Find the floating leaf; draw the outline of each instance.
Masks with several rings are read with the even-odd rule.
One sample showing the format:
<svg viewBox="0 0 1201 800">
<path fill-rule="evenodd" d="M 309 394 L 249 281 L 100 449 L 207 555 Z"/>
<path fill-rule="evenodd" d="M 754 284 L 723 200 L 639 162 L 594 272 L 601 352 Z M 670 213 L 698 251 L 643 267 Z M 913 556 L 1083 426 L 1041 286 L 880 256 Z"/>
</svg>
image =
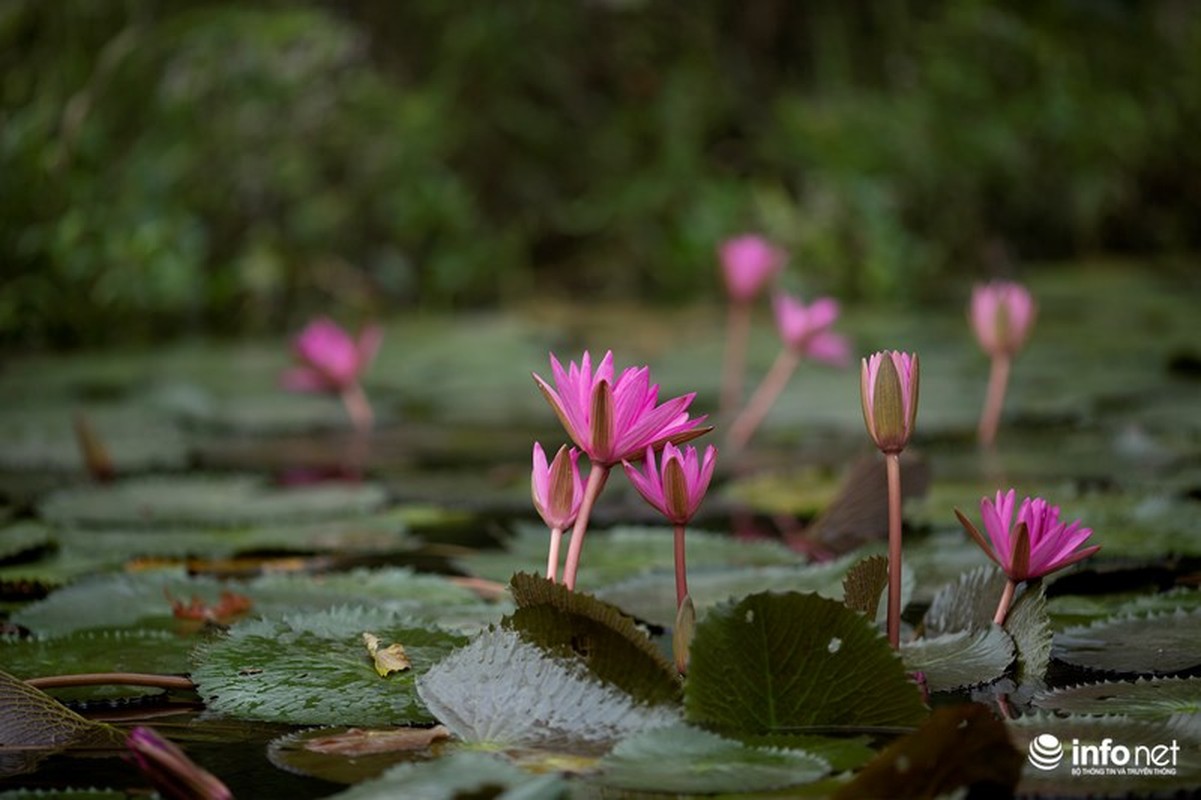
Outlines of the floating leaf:
<svg viewBox="0 0 1201 800">
<path fill-rule="evenodd" d="M 30 522 L 20 522 L 15 524 L 0 527 L 0 563 L 19 561 L 46 550 L 54 544 L 48 529 L 41 524 Z"/>
<path fill-rule="evenodd" d="M 492 755 L 474 752 L 462 752 L 434 761 L 415 764 L 402 764 L 392 768 L 377 778 L 363 782 L 346 791 L 332 796 L 329 800 L 393 800 L 397 798 L 419 798 L 423 800 L 464 800 L 468 798 L 501 797 L 516 800 L 559 800 L 567 796 L 567 784 L 557 775 L 532 775 Z"/>
<path fill-rule="evenodd" d="M 639 730 L 667 725 L 678 721 L 678 714 L 670 707 L 640 705 L 627 695 L 597 680 L 580 660 L 551 656 L 522 638 L 517 632 L 502 629 L 484 632 L 430 670 L 418 680 L 418 694 L 435 717 L 465 741 L 506 747 L 569 744 L 605 745 Z"/>
<path fill-rule="evenodd" d="M 907 680 L 902 663 L 871 623 L 840 603 L 813 595 L 761 593 L 715 609 L 698 625 L 685 697 L 687 716 L 692 721 L 735 735 L 796 731 L 809 727 L 836 727 L 850 729 L 879 726 L 906 726 L 918 723 L 926 713 L 917 688 Z"/>
<path fill-rule="evenodd" d="M 415 625 L 385 609 L 340 608 L 316 613 L 289 615 L 279 619 L 248 620 L 232 627 L 226 637 L 198 647 L 193 678 L 211 711 L 239 718 L 310 725 L 341 724 L 371 726 L 433 722 L 413 690 L 414 679 L 466 639 L 456 634 Z M 361 631 L 368 628 L 379 632 L 381 638 L 404 642 L 413 668 L 381 680 L 363 646 Z"/>
<path fill-rule="evenodd" d="M 826 761 L 834 772 L 841 772 L 858 768 L 876 756 L 878 752 L 871 745 L 873 737 L 863 736 L 839 737 L 815 735 L 775 734 L 762 736 L 738 736 L 739 741 L 751 746 L 801 750 Z"/>
<path fill-rule="evenodd" d="M 1013 661 L 1015 652 L 1013 640 L 1000 626 L 991 625 L 987 628 L 943 634 L 930 638 L 923 638 L 902 644 L 901 653 L 906 669 L 912 672 L 922 671 L 930 691 L 946 691 L 980 685 L 1000 678 Z"/>
<path fill-rule="evenodd" d="M 867 557 L 855 563 L 847 573 L 843 581 L 844 601 L 848 608 L 863 614 L 870 619 L 875 619 L 882 595 L 888 584 L 888 558 L 876 555 Z"/>
<path fill-rule="evenodd" d="M 1070 664 L 1095 670 L 1146 675 L 1175 673 L 1201 665 L 1201 637 L 1196 634 L 1201 625 L 1201 608 L 1196 610 L 1112 618 L 1066 629 L 1055 637 L 1052 652 L 1055 657 Z"/>
<path fill-rule="evenodd" d="M 864 797 L 925 798 L 945 796 L 963 787 L 975 787 L 992 796 L 1010 796 L 1019 779 L 1024 758 L 1010 743 L 1006 727 L 984 706 L 969 704 L 936 709 L 918 730 L 897 740 L 861 771 L 854 780 L 835 793 L 836 800 L 851 800 Z"/>
<path fill-rule="evenodd" d="M 1137 719 L 1157 719 L 1170 717 L 1176 714 L 1201 714 L 1201 677 L 1167 678 L 1140 679 L 1133 682 L 1117 681 L 1077 685 L 1045 692 L 1034 699 L 1036 707 L 1074 714 L 1115 714 Z"/>
<path fill-rule="evenodd" d="M 1013 639 L 1017 655 L 1015 679 L 1019 684 L 1042 685 L 1050 662 L 1053 637 L 1049 617 L 1046 610 L 1046 599 L 1044 586 L 1040 582 L 1032 585 L 1027 583 L 1025 590 L 1011 608 L 1007 616 L 1003 628 Z"/>
<path fill-rule="evenodd" d="M 830 772 L 829 764 L 817 756 L 795 749 L 751 747 L 690 726 L 679 725 L 636 734 L 622 741 L 600 762 L 601 774 L 595 779 L 603 784 L 629 790 L 678 794 L 707 794 L 763 791 L 812 782 Z"/>
<path fill-rule="evenodd" d="M 29 403 L 17 408 L 5 408 L 0 425 L 0 437 L 6 444 L 0 452 L 0 469 L 16 471 L 42 471 L 54 473 L 83 473 L 84 460 L 72 421 L 79 408 L 66 403 L 58 404 Z M 187 443 L 179 430 L 160 413 L 143 405 L 131 404 L 93 405 L 87 409 L 87 416 L 93 429 L 105 443 L 117 472 L 144 471 L 151 469 L 177 469 L 187 464 Z"/>
<path fill-rule="evenodd" d="M 372 657 L 375 668 L 380 677 L 386 677 L 393 672 L 409 670 L 412 665 L 406 654 L 403 645 L 396 643 L 381 648 L 379 638 L 370 632 L 363 632 L 362 638 L 369 655 Z"/>
<path fill-rule="evenodd" d="M 57 524 L 96 527 L 148 525 L 215 526 L 232 527 L 259 523 L 328 518 L 375 511 L 384 503 L 385 493 L 380 487 L 368 484 L 327 484 L 290 489 L 274 487 L 259 478 L 250 476 L 190 476 L 133 478 L 103 486 L 85 486 L 62 490 L 51 495 L 38 507 L 42 518 Z"/>
<path fill-rule="evenodd" d="M 293 773 L 345 784 L 357 783 L 375 777 L 399 762 L 428 752 L 431 745 L 449 739 L 451 733 L 443 726 L 438 725 L 428 728 L 388 728 L 384 729 L 338 728 L 309 729 L 279 737 L 271 741 L 267 749 L 268 758 L 276 767 Z"/>
<path fill-rule="evenodd" d="M 512 592 L 519 609 L 503 621 L 504 627 L 514 630 L 549 654 L 579 658 L 596 677 L 629 695 L 637 701 L 652 704 L 677 704 L 682 694 L 676 671 L 646 634 L 622 611 L 585 593 L 568 590 L 564 585 L 519 572 L 513 579 Z"/>
<path fill-rule="evenodd" d="M 1007 580 L 1004 573 L 993 565 L 984 565 L 971 570 L 961 575 L 953 582 L 940 589 L 934 598 L 923 620 L 926 631 L 933 635 L 986 628 L 992 624 L 997 606 Z"/>
</svg>

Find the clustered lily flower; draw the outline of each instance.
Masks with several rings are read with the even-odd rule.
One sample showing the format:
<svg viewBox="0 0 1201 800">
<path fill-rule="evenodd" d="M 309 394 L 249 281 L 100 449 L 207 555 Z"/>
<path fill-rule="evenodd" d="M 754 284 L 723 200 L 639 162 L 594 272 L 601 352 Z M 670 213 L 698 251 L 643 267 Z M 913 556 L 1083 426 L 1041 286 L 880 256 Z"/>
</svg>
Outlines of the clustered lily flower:
<svg viewBox="0 0 1201 800">
<path fill-rule="evenodd" d="M 978 430 L 979 441 L 987 447 L 994 443 L 998 427 L 1012 359 L 1025 343 L 1036 319 L 1037 307 L 1029 291 L 1017 282 L 994 281 L 987 284 L 980 284 L 974 287 L 969 312 L 969 319 L 981 347 L 991 359 L 990 380 Z"/>
<path fill-rule="evenodd" d="M 890 644 L 895 648 L 899 647 L 901 591 L 901 556 L 902 534 L 900 464 L 899 458 L 913 433 L 918 405 L 920 369 L 918 355 L 892 351 L 880 351 L 861 361 L 861 401 L 866 428 L 873 441 L 885 456 L 889 490 L 889 573 L 887 619 L 887 632 Z"/>
<path fill-rule="evenodd" d="M 783 346 L 773 365 L 752 396 L 746 407 L 732 423 L 729 438 L 730 445 L 738 449 L 745 445 L 776 401 L 799 364 L 805 358 L 835 366 L 844 366 L 850 361 L 850 345 L 845 337 L 830 330 L 841 312 L 835 300 L 823 297 L 806 306 L 802 301 L 784 293 L 778 293 L 773 298 L 773 307 L 778 330 Z"/>
<path fill-rule="evenodd" d="M 1078 562 L 1096 553 L 1101 546 L 1095 545 L 1078 549 L 1092 534 L 1092 529 L 1083 527 L 1079 519 L 1069 525 L 1059 521 L 1060 509 L 1043 499 L 1026 497 L 1017 511 L 1016 526 L 1014 522 L 1015 490 L 1011 489 L 1006 493 L 997 492 L 995 499 L 982 498 L 980 508 L 988 539 L 956 508 L 955 513 L 968 534 L 1005 573 L 1008 579 L 994 618 L 995 624 L 1004 624 L 1018 583 L 1040 577 Z"/>
<path fill-rule="evenodd" d="M 220 779 L 197 765 L 177 746 L 149 727 L 139 726 L 132 729 L 126 740 L 129 756 L 143 774 L 165 798 L 173 800 L 232 800 L 233 795 Z"/>
<path fill-rule="evenodd" d="M 718 255 L 729 299 L 726 348 L 723 369 L 721 411 L 728 413 L 740 405 L 746 349 L 750 328 L 750 308 L 753 301 L 779 274 L 787 260 L 788 254 L 761 236 L 748 234 L 728 239 L 719 246 Z"/>
<path fill-rule="evenodd" d="M 531 479 L 531 491 L 535 508 L 552 533 L 548 555 L 547 578 L 553 582 L 556 578 L 562 532 L 576 520 L 583 498 L 583 486 L 581 482 L 578 463 L 580 452 L 577 448 L 560 447 L 550 465 L 540 444 L 536 442 L 533 447 L 533 465 Z"/>
<path fill-rule="evenodd" d="M 648 367 L 626 368 L 615 380 L 612 351 L 607 352 L 593 372 L 590 354 L 586 350 L 578 366 L 572 361 L 566 371 L 552 353 L 551 358 L 553 385 L 534 373 L 534 379 L 574 443 L 589 457 L 591 468 L 573 528 L 563 575 L 565 586 L 574 589 L 584 537 L 592 510 L 613 466 L 623 461 L 642 460 L 647 449 L 659 450 L 669 443 L 677 445 L 707 433 L 712 428 L 702 427 L 705 417 L 693 418 L 686 412 L 696 393 L 673 398 L 659 405 L 657 384 L 650 384 Z"/>
<path fill-rule="evenodd" d="M 382 329 L 374 325 L 365 326 L 355 339 L 330 319 L 323 317 L 311 321 L 294 339 L 294 352 L 301 364 L 283 373 L 282 385 L 291 391 L 329 393 L 339 395 L 355 427 L 363 432 L 373 425 L 373 412 L 359 381 L 375 357 L 382 341 Z"/>
</svg>

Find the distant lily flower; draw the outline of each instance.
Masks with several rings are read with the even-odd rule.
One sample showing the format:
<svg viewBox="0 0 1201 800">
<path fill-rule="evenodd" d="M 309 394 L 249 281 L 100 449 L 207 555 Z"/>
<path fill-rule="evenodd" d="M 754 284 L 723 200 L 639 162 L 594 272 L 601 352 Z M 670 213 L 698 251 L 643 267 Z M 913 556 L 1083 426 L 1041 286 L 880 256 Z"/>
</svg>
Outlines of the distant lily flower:
<svg viewBox="0 0 1201 800">
<path fill-rule="evenodd" d="M 583 484 L 580 478 L 578 462 L 580 450 L 561 445 L 550 465 L 540 444 L 536 442 L 533 447 L 533 465 L 531 479 L 531 489 L 534 505 L 540 516 L 551 531 L 551 537 L 546 576 L 553 582 L 556 578 L 562 532 L 576 520 L 583 498 Z"/>
<path fill-rule="evenodd" d="M 362 430 L 370 427 L 373 419 L 372 411 L 360 384 L 361 377 L 374 359 L 382 340 L 382 329 L 374 325 L 365 326 L 356 340 L 330 319 L 322 317 L 309 323 L 294 340 L 294 351 L 301 364 L 289 370 L 281 377 L 284 387 L 293 391 L 334 393 L 340 396 L 357 428 Z"/>
<path fill-rule="evenodd" d="M 1096 553 L 1101 547 L 1096 545 L 1078 549 L 1092 534 L 1092 529 L 1082 527 L 1080 519 L 1068 525 L 1059 520 L 1060 509 L 1041 498 L 1025 498 L 1017 512 L 1017 520 L 1014 526 L 1015 489 L 1003 494 L 998 491 L 994 500 L 982 497 L 981 514 L 988 537 L 984 537 L 974 525 L 956 508 L 956 514 L 961 524 L 983 550 L 1007 575 L 1008 581 L 995 617 L 996 624 L 1003 623 L 1010 607 L 1017 583 L 1040 577 L 1080 561 Z"/>
<path fill-rule="evenodd" d="M 911 437 L 915 424 L 919 393 L 919 360 L 917 355 L 893 351 L 881 351 L 861 360 L 861 402 L 866 427 L 876 446 L 885 454 L 889 496 L 889 572 L 887 626 L 888 639 L 895 650 L 899 646 L 901 601 L 902 500 L 899 457 Z"/>
<path fill-rule="evenodd" d="M 622 465 L 631 482 L 644 499 L 663 514 L 673 524 L 675 531 L 675 564 L 678 607 L 683 605 L 688 594 L 686 576 L 684 538 L 686 525 L 695 514 L 709 486 L 714 470 L 717 452 L 713 446 L 707 447 L 702 458 L 694 447 L 688 446 L 682 450 L 669 443 L 663 447 L 661 466 L 656 465 L 654 450 L 648 447 L 645 457 L 645 473 L 627 461 Z"/>
<path fill-rule="evenodd" d="M 727 336 L 722 378 L 721 407 L 723 413 L 730 413 L 741 404 L 745 355 L 751 324 L 750 303 L 778 276 L 789 255 L 760 235 L 743 235 L 726 240 L 718 247 L 718 255 L 730 303 L 728 309 Z"/>
<path fill-rule="evenodd" d="M 566 371 L 554 355 L 550 356 L 554 386 L 535 374 L 534 379 L 571 438 L 589 457 L 592 464 L 581 507 L 576 519 L 564 571 L 564 583 L 569 588 L 574 588 L 580 553 L 591 511 L 612 467 L 621 461 L 642 459 L 646 449 L 658 450 L 668 443 L 679 444 L 704 434 L 712 428 L 701 427 L 706 417 L 691 418 L 686 411 L 696 393 L 673 398 L 658 405 L 658 384 L 650 384 L 648 367 L 627 368 L 614 380 L 613 358 L 610 350 L 593 372 L 589 353 L 585 352 L 578 366 L 572 361 Z"/>
<path fill-rule="evenodd" d="M 994 281 L 987 284 L 980 284 L 974 287 L 970 308 L 969 318 L 981 347 L 991 358 L 991 370 L 985 405 L 982 411 L 978 432 L 979 442 L 990 447 L 995 440 L 1005 395 L 1012 358 L 1024 345 L 1033 326 L 1037 313 L 1037 307 L 1029 291 L 1023 286 L 1014 282 Z"/>
<path fill-rule="evenodd" d="M 783 348 L 768 373 L 752 395 L 750 400 L 731 425 L 727 442 L 736 449 L 745 446 L 777 400 L 800 362 L 806 358 L 835 366 L 845 366 L 850 361 L 850 344 L 847 338 L 830 330 L 840 314 L 838 302 L 828 297 L 819 298 L 807 307 L 801 300 L 780 292 L 773 297 L 773 309 Z"/>
<path fill-rule="evenodd" d="M 152 728 L 139 726 L 132 729 L 126 741 L 130 756 L 139 769 L 163 796 L 172 800 L 232 800 L 233 794 L 217 777 L 197 765 L 177 746 L 157 734 Z"/>
</svg>

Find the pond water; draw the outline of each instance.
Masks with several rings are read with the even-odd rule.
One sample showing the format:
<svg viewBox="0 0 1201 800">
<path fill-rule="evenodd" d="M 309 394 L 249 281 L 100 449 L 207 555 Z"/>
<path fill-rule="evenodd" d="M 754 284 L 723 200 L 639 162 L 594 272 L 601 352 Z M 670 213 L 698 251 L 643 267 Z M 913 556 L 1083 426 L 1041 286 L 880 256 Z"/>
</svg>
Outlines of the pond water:
<svg viewBox="0 0 1201 800">
<path fill-rule="evenodd" d="M 172 692 L 166 706 L 143 690 L 112 686 L 56 693 L 68 701 L 117 702 L 119 725 L 152 724 L 244 796 L 325 797 L 407 760 L 429 767 L 352 796 L 373 797 L 419 785 L 450 798 L 458 789 L 525 786 L 532 797 L 691 789 L 664 781 L 630 755 L 648 747 L 632 734 L 612 753 L 578 735 L 589 721 L 560 720 L 565 736 L 548 743 L 495 721 L 511 747 L 453 742 L 399 752 L 314 754 L 282 736 L 320 726 L 380 729 L 440 720 L 415 693 L 413 675 L 378 680 L 358 638 L 370 630 L 403 640 L 420 675 L 516 610 L 504 587 L 515 572 L 543 572 L 547 538 L 529 502 L 530 449 L 537 440 L 551 452 L 567 439 L 530 376 L 548 373 L 548 352 L 565 360 L 613 349 L 618 367 L 647 364 L 663 398 L 696 391 L 693 412 L 713 414 L 709 441 L 721 449 L 715 483 L 688 531 L 690 582 L 701 623 L 729 612 L 727 601 L 766 591 L 812 592 L 840 602 L 851 565 L 884 549 L 883 469 L 862 427 L 858 372 L 803 363 L 745 452 L 726 449 L 718 405 L 724 310 L 540 306 L 502 313 L 388 320 L 380 356 L 364 382 L 379 419 L 369 436 L 352 433 L 336 400 L 281 392 L 277 378 L 290 362 L 287 342 L 175 343 L 160 348 L 11 358 L 0 375 L 0 589 L 10 628 L 0 642 L 0 669 L 22 679 L 58 674 L 121 671 L 192 675 L 199 692 Z M 1072 776 L 1024 767 L 1023 792 L 1171 791 L 1201 775 L 1201 346 L 1197 339 L 1198 284 L 1121 264 L 1040 270 L 1029 282 L 1041 309 L 1032 340 L 1014 366 L 997 448 L 983 452 L 973 440 L 989 366 L 968 331 L 961 301 L 918 312 L 880 307 L 847 309 L 838 327 L 863 355 L 887 347 L 919 352 L 923 366 L 917 432 L 905 460 L 906 636 L 922 638 L 904 656 L 931 676 L 935 707 L 975 698 L 1016 718 L 1006 728 L 1020 751 L 1040 732 L 1100 738 L 1111 725 L 1118 738 L 1181 741 L 1183 754 L 1175 776 Z M 1048 498 L 1093 529 L 1099 555 L 1030 589 L 1023 620 L 1007 629 L 960 631 L 948 620 L 994 605 L 1001 583 L 955 520 L 955 507 L 979 523 L 979 498 L 1007 488 Z M 668 656 L 675 613 L 671 530 L 616 472 L 602 496 L 585 549 L 577 587 L 632 614 Z M 21 768 L 0 757 L 0 798 L 21 789 L 93 786 L 123 794 L 146 784 L 112 749 L 85 753 L 50 749 Z M 766 741 L 793 760 L 772 769 L 809 776 L 814 752 L 828 764 L 800 782 L 816 797 L 833 791 L 907 727 L 858 721 L 831 741 Z M 779 347 L 766 306 L 754 319 L 747 369 L 751 386 L 769 369 Z M 707 694 L 687 686 L 672 702 L 688 722 L 728 734 L 736 723 L 706 715 Z M 112 461 L 113 481 L 93 481 L 82 466 L 80 429 Z M 208 624 L 172 613 L 195 597 L 210 612 Z M 247 600 L 249 609 L 218 614 L 223 588 Z M 1117 680 L 1124 688 L 1056 693 L 1055 688 Z M 698 764 L 715 743 L 681 734 Z M 742 736 L 731 770 L 758 744 Z M 499 638 L 485 642 L 491 658 L 509 646 Z M 839 725 L 805 717 L 823 736 Z M 499 749 L 511 762 L 473 762 Z M 936 645 L 938 633 L 965 635 Z"/>
</svg>

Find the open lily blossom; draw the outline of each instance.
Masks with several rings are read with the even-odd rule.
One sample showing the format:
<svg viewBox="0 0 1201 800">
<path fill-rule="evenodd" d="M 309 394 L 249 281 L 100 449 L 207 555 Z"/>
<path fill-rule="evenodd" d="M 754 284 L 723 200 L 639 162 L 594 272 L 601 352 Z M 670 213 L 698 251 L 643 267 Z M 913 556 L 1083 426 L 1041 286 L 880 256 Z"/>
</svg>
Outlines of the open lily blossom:
<svg viewBox="0 0 1201 800">
<path fill-rule="evenodd" d="M 549 580 L 554 581 L 557 575 L 562 532 L 573 523 L 578 515 L 584 495 L 584 487 L 580 479 L 578 463 L 580 452 L 577 448 L 560 447 L 553 460 L 549 463 L 539 442 L 533 445 L 533 464 L 531 478 L 531 489 L 533 502 L 537 511 L 551 532 L 546 575 Z"/>
<path fill-rule="evenodd" d="M 223 800 L 232 799 L 233 795 L 221 780 L 197 765 L 176 745 L 160 736 L 153 728 L 138 726 L 132 729 L 126 740 L 130 756 L 137 766 L 163 797 L 173 800 Z"/>
<path fill-rule="evenodd" d="M 1012 355 L 1021 349 L 1028 337 L 1035 321 L 1037 307 L 1029 291 L 1021 284 L 1003 281 L 993 281 L 986 284 L 977 284 L 973 290 L 969 316 L 976 336 L 982 348 L 991 355 Z"/>
<path fill-rule="evenodd" d="M 1096 553 L 1101 546 L 1079 547 L 1093 534 L 1091 529 L 1083 527 L 1079 519 L 1067 525 L 1059 520 L 1060 509 L 1041 498 L 1025 498 L 1019 508 L 1014 523 L 1015 490 L 1011 489 L 1006 493 L 997 492 L 995 499 L 981 498 L 981 515 L 987 534 L 987 538 L 956 508 L 955 513 L 963 527 L 982 549 L 1007 575 L 1008 580 L 994 618 L 996 624 L 1003 624 L 1012 601 L 1017 583 L 1045 575 L 1075 563 Z"/>
<path fill-rule="evenodd" d="M 861 366 L 861 399 L 865 423 L 870 436 L 880 450 L 886 453 L 898 453 L 904 449 L 911 437 L 915 422 L 919 395 L 919 361 L 917 355 L 893 351 L 881 351 L 863 359 Z"/>
<path fill-rule="evenodd" d="M 773 297 L 773 305 L 778 331 L 785 346 L 797 355 L 836 366 L 843 366 L 850 362 L 850 343 L 845 337 L 830 330 L 840 314 L 839 304 L 831 298 L 819 298 L 807 307 L 801 300 L 780 292 Z"/>
<path fill-rule="evenodd" d="M 566 371 L 554 355 L 550 356 L 554 386 L 535 374 L 535 380 L 571 438 L 589 457 L 594 464 L 610 467 L 624 460 L 639 460 L 648 446 L 659 449 L 668 442 L 678 444 L 698 437 L 711 429 L 701 426 L 706 417 L 691 418 L 686 412 L 696 393 L 673 398 L 660 405 L 658 401 L 659 385 L 650 383 L 648 367 L 627 368 L 614 380 L 613 355 L 609 350 L 593 372 L 590 354 L 585 352 L 578 366 L 572 361 Z"/>
<path fill-rule="evenodd" d="M 355 385 L 374 359 L 382 340 L 382 329 L 374 325 L 364 327 L 356 339 L 327 317 L 312 320 L 294 339 L 294 350 L 300 364 L 283 375 L 283 386 L 296 391 L 319 392 L 340 392 Z"/>
<path fill-rule="evenodd" d="M 788 258 L 787 253 L 761 236 L 748 234 L 726 240 L 718 248 L 719 258 L 728 293 L 735 302 L 748 303 L 768 285 L 782 269 Z"/>
<path fill-rule="evenodd" d="M 653 449 L 647 449 L 644 473 L 628 461 L 623 464 L 626 474 L 640 495 L 674 524 L 686 524 L 695 514 L 710 484 L 716 461 L 717 450 L 712 446 L 707 447 L 703 456 L 698 456 L 697 449 L 691 446 L 680 449 L 669 443 L 662 450 L 661 467 L 657 466 Z"/>
</svg>

